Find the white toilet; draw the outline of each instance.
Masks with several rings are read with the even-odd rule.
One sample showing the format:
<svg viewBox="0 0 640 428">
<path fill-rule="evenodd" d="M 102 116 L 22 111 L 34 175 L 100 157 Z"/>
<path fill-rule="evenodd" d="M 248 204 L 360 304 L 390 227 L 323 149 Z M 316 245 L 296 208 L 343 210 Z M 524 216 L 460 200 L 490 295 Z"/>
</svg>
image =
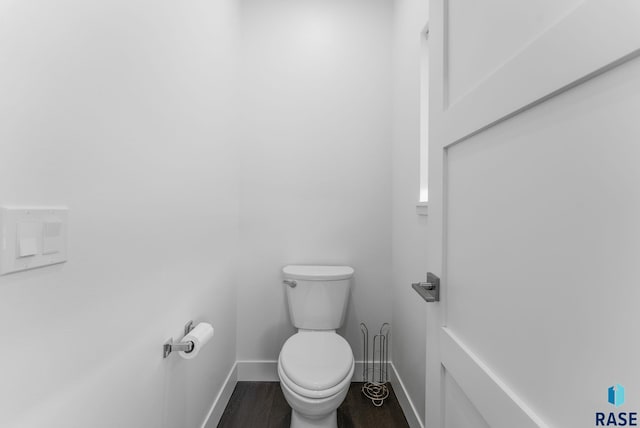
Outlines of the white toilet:
<svg viewBox="0 0 640 428">
<path fill-rule="evenodd" d="M 292 409 L 291 428 L 337 428 L 337 409 L 346 396 L 354 371 L 354 357 L 348 342 L 335 331 L 344 321 L 349 294 L 350 285 L 354 270 L 347 266 L 314 266 L 290 265 L 283 268 L 284 280 L 291 321 L 298 331 L 285 342 L 281 350 L 278 362 L 278 373 L 282 390 L 287 401 Z"/>
</svg>

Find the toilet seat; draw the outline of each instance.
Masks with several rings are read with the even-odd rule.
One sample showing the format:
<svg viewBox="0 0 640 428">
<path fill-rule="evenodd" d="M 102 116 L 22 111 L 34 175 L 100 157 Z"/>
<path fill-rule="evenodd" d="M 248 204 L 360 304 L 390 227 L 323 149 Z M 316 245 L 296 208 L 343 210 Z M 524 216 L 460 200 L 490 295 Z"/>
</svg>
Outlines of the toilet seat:
<svg viewBox="0 0 640 428">
<path fill-rule="evenodd" d="M 308 403 L 315 402 L 321 402 L 332 399 L 332 398 L 348 390 L 354 372 L 355 364 L 352 364 L 352 367 L 348 374 L 341 382 L 334 386 L 325 390 L 310 390 L 301 387 L 289 379 L 282 369 L 282 366 L 279 362 L 278 367 L 278 374 L 282 385 L 283 385 L 297 395 L 299 399 Z"/>
<path fill-rule="evenodd" d="M 310 398 L 324 398 L 334 395 L 342 390 L 352 379 L 354 368 L 354 361 L 351 349 L 345 339 L 332 331 L 302 331 L 290 337 L 283 346 L 279 357 L 278 368 L 281 379 L 291 389 L 302 396 Z"/>
</svg>

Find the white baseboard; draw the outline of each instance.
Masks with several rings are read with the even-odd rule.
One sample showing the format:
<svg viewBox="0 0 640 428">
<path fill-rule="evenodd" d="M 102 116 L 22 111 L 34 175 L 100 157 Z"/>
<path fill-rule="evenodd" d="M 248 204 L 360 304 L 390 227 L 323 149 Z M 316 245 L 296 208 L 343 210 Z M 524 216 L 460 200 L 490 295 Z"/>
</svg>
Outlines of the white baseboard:
<svg viewBox="0 0 640 428">
<path fill-rule="evenodd" d="M 277 361 L 273 360 L 265 360 L 263 361 L 237 361 L 232 368 L 227 377 L 221 390 L 213 404 L 202 428 L 215 428 L 219 422 L 235 386 L 238 381 L 279 381 L 277 370 Z M 397 372 L 395 367 L 391 361 L 390 366 L 390 382 L 400 405 L 411 428 L 424 428 L 421 418 L 411 400 L 400 377 Z M 353 379 L 354 383 L 363 381 L 363 361 L 356 361 Z"/>
<path fill-rule="evenodd" d="M 254 361 L 237 361 L 238 373 L 238 381 L 279 381 L 277 369 L 277 361 L 273 360 L 258 360 Z"/>
<path fill-rule="evenodd" d="M 354 374 L 352 380 L 354 382 L 363 382 L 364 380 L 363 373 L 364 363 L 361 361 L 356 361 L 355 363 Z"/>
<path fill-rule="evenodd" d="M 236 385 L 238 378 L 238 365 L 236 361 L 232 367 L 225 380 L 221 389 L 213 403 L 206 418 L 201 428 L 216 428 L 227 405 Z"/>
<path fill-rule="evenodd" d="M 238 373 L 237 381 L 279 381 L 277 369 L 277 361 L 273 360 L 266 360 L 260 361 L 237 361 Z M 356 361 L 354 371 L 353 382 L 359 382 L 363 381 L 363 365 L 362 361 Z"/>
<path fill-rule="evenodd" d="M 421 418 L 412 402 L 400 377 L 397 372 L 395 367 L 391 361 L 390 365 L 391 367 L 390 380 L 393 390 L 406 418 L 408 423 L 411 428 L 424 428 Z"/>
</svg>

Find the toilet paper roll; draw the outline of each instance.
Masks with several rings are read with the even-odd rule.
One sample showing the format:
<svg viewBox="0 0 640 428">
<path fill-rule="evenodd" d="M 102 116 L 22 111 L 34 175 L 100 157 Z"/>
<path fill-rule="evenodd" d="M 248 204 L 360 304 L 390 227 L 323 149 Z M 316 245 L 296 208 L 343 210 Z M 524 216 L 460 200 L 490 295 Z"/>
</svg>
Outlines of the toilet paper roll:
<svg viewBox="0 0 640 428">
<path fill-rule="evenodd" d="M 193 359 L 199 353 L 201 348 L 213 337 L 214 333 L 214 328 L 208 323 L 202 323 L 198 324 L 194 329 L 181 340 L 181 342 L 186 342 L 191 341 L 194 345 L 193 349 L 189 352 L 181 351 L 179 353 L 182 358 L 189 359 Z"/>
</svg>

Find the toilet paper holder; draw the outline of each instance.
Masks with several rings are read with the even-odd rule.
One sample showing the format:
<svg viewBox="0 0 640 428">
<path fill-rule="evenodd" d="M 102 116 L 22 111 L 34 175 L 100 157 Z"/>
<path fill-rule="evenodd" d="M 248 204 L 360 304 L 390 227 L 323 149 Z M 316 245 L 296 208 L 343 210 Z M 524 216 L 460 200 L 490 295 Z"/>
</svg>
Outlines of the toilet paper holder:
<svg viewBox="0 0 640 428">
<path fill-rule="evenodd" d="M 172 352 L 176 352 L 183 351 L 188 353 L 193 351 L 194 345 L 193 341 L 174 343 L 172 336 L 163 345 L 163 358 L 167 358 Z M 184 336 L 188 335 L 194 328 L 192 319 L 184 326 Z"/>
</svg>

